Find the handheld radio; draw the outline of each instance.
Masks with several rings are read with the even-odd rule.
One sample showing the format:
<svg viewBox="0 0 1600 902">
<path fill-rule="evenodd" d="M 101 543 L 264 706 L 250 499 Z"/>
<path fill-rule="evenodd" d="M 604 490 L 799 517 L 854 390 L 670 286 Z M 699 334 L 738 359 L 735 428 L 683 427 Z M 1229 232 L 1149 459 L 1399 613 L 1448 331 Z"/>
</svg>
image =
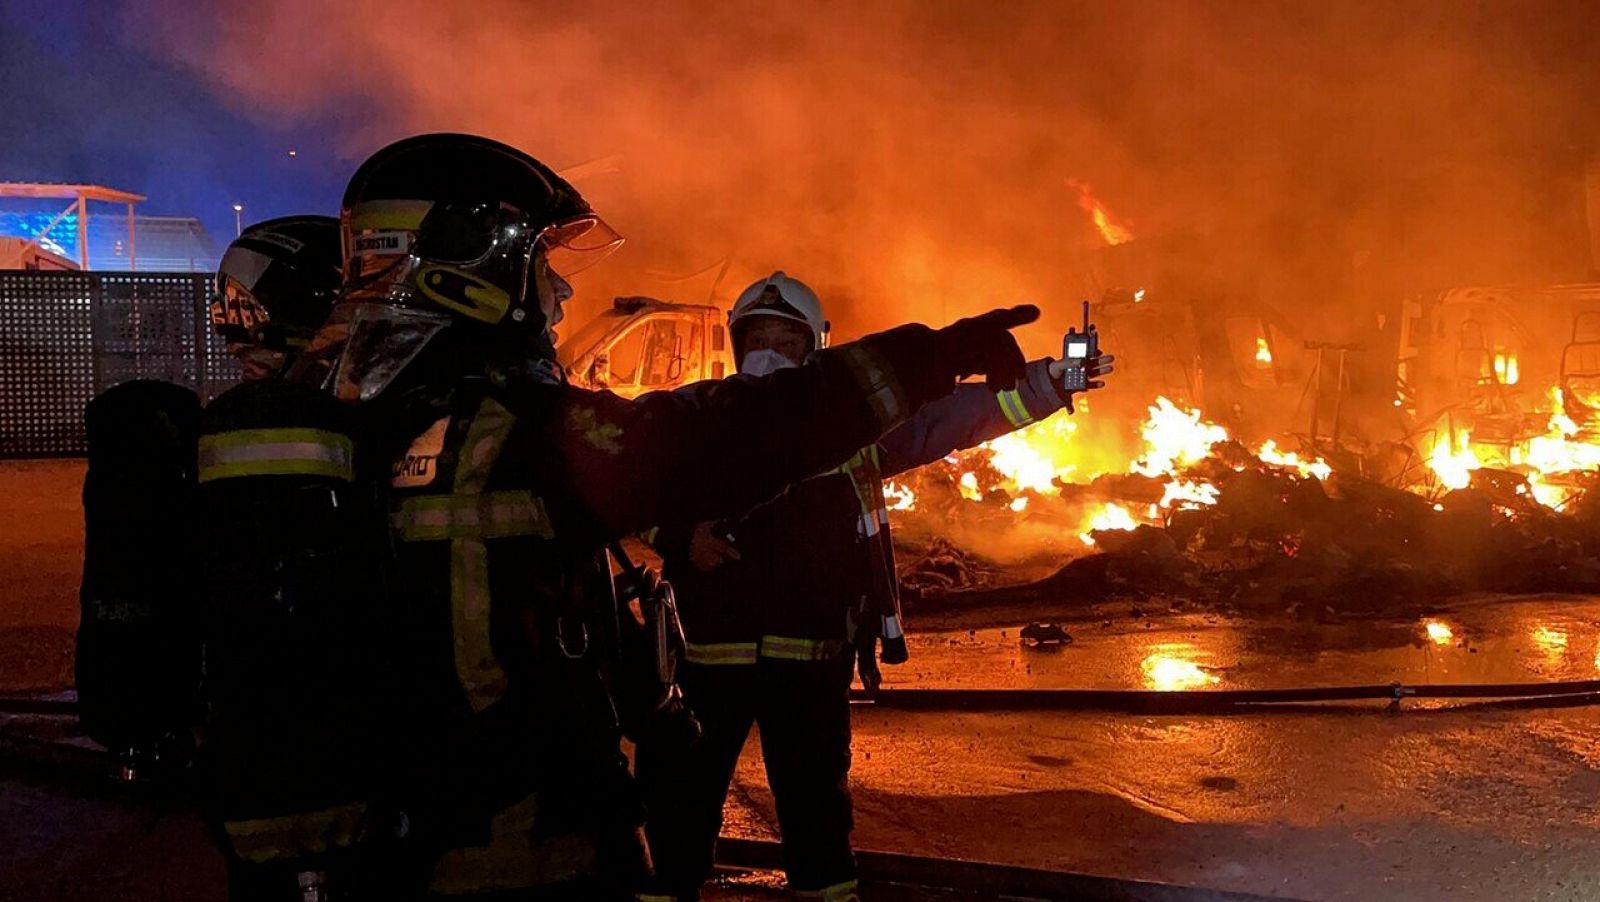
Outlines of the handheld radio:
<svg viewBox="0 0 1600 902">
<path fill-rule="evenodd" d="M 1090 301 L 1084 300 L 1083 305 L 1083 332 L 1070 327 L 1063 340 L 1063 360 L 1067 365 L 1063 374 L 1064 388 L 1070 392 L 1083 392 L 1088 390 L 1090 363 L 1099 356 L 1097 328 L 1090 322 Z"/>
</svg>

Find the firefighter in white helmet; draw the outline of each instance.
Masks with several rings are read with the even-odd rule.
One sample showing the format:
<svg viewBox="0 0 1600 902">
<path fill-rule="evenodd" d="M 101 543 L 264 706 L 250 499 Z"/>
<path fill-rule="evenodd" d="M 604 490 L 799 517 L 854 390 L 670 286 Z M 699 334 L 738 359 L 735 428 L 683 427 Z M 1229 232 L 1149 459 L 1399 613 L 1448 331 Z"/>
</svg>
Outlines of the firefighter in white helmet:
<svg viewBox="0 0 1600 902">
<path fill-rule="evenodd" d="M 645 899 L 694 899 L 710 871 L 730 779 L 752 725 L 759 725 L 764 761 L 776 805 L 790 887 L 800 899 L 856 899 L 856 874 L 850 842 L 852 814 L 847 782 L 850 759 L 849 688 L 855 666 L 869 691 L 879 684 L 878 664 L 905 661 L 883 479 L 1046 418 L 1071 404 L 1062 361 L 1032 361 L 1014 388 L 998 392 L 981 383 L 963 383 L 833 471 L 791 486 L 782 496 L 741 516 L 722 521 L 665 523 L 652 536 L 676 593 L 687 644 L 686 663 L 677 671 L 685 697 L 705 730 L 700 742 L 686 752 L 648 741 L 639 745 L 637 762 L 648 811 L 647 830 L 657 871 Z M 781 271 L 748 286 L 731 309 L 730 326 L 740 379 L 798 366 L 828 341 L 830 327 L 815 291 Z M 1112 357 L 1104 355 L 1087 363 L 1092 381 L 1112 372 Z"/>
<path fill-rule="evenodd" d="M 739 372 L 760 375 L 793 365 L 796 354 L 801 358 L 810 351 L 827 347 L 831 326 L 824 316 L 820 300 L 810 287 L 778 270 L 770 276 L 747 287 L 735 302 L 729 314 L 729 322 L 739 360 Z M 787 327 L 775 320 L 793 323 L 803 328 Z M 774 342 L 783 343 L 782 347 L 774 346 Z"/>
</svg>

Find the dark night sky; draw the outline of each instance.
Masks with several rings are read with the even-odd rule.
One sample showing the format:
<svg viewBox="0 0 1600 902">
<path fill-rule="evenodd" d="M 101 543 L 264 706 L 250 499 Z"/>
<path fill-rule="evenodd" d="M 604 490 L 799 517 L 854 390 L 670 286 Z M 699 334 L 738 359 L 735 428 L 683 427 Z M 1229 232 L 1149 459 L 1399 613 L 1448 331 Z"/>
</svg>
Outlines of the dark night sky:
<svg viewBox="0 0 1600 902">
<path fill-rule="evenodd" d="M 89 182 L 137 192 L 149 197 L 138 209 L 149 215 L 191 215 L 201 218 L 220 245 L 232 236 L 235 200 L 246 204 L 245 222 L 298 212 L 335 213 L 348 166 L 331 158 L 331 143 L 315 128 L 278 133 L 232 113 L 191 76 L 129 44 L 123 24 L 126 7 L 89 0 L 60 0 L 48 3 L 0 0 L 0 157 L 0 181 Z"/>
</svg>

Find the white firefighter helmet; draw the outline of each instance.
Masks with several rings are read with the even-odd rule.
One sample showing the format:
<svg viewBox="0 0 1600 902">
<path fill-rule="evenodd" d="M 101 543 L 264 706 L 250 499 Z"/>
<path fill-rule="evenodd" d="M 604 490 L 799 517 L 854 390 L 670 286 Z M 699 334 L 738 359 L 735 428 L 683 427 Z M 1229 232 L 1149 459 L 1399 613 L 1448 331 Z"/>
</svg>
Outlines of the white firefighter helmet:
<svg viewBox="0 0 1600 902">
<path fill-rule="evenodd" d="M 729 326 L 737 349 L 740 344 L 741 324 L 757 316 L 774 316 L 798 322 L 808 327 L 813 335 L 813 350 L 827 347 L 831 327 L 824 315 L 821 301 L 813 290 L 802 282 L 778 271 L 751 284 L 738 297 L 729 314 Z"/>
</svg>

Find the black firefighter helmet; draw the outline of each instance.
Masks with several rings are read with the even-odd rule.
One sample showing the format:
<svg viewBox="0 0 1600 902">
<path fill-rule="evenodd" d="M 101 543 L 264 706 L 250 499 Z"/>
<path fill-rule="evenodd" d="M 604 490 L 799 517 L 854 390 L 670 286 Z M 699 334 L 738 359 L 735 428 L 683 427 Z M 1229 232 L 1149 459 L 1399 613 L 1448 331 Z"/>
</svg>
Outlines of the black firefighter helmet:
<svg viewBox="0 0 1600 902">
<path fill-rule="evenodd" d="M 214 281 L 208 317 L 216 333 L 239 352 L 256 350 L 287 356 L 302 351 L 330 313 L 341 283 L 341 263 L 338 219 L 326 216 L 299 215 L 272 219 L 249 226 L 231 243 L 221 259 Z"/>
<path fill-rule="evenodd" d="M 339 394 L 351 400 L 366 399 L 381 391 L 433 336 L 446 327 L 473 327 L 534 359 L 554 360 L 550 318 L 558 301 L 551 275 L 568 276 L 612 251 L 622 241 L 571 185 L 542 163 L 516 148 L 482 137 L 459 134 L 430 134 L 407 138 L 379 150 L 356 170 L 345 193 L 341 215 L 345 284 L 343 301 L 335 319 L 343 328 L 326 337 L 342 345 L 334 381 Z"/>
</svg>

